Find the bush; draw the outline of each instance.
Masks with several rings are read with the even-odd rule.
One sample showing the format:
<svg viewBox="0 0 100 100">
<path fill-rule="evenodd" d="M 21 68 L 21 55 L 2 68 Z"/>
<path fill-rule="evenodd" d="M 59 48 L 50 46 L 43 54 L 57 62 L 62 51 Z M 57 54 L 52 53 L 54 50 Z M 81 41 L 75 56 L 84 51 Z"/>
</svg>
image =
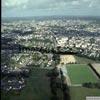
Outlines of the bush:
<svg viewBox="0 0 100 100">
<path fill-rule="evenodd" d="M 100 83 L 99 82 L 97 83 L 93 83 L 89 82 L 87 83 L 83 83 L 82 85 L 83 87 L 92 88 L 99 88 L 100 90 Z"/>
</svg>

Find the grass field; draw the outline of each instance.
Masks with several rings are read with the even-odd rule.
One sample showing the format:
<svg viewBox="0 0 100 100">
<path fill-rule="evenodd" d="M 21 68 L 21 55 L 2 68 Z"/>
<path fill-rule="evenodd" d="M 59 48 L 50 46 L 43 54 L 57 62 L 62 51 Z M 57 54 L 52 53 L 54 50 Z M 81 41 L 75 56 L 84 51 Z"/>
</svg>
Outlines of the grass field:
<svg viewBox="0 0 100 100">
<path fill-rule="evenodd" d="M 50 99 L 51 95 L 50 88 L 48 78 L 47 79 L 46 74 L 49 70 L 37 68 L 33 68 L 29 78 L 27 80 L 27 86 L 19 93 L 21 94 L 15 94 L 15 92 L 11 91 L 13 92 L 4 93 L 3 91 L 1 94 L 1 100 L 52 100 Z M 71 85 L 70 90 L 71 100 L 85 100 L 85 97 L 88 95 L 97 96 L 99 95 L 100 97 L 100 89 L 92 89 L 81 87 L 72 87 Z M 73 66 L 74 67 L 76 68 L 75 64 L 73 65 L 70 64 L 68 67 L 67 65 L 68 69 L 71 65 L 71 70 Z M 94 76 L 94 78 L 96 82 L 96 78 Z M 78 65 L 77 69 L 78 71 L 78 67 L 79 67 Z M 80 73 L 79 70 L 78 72 Z M 87 79 L 86 76 L 85 78 Z M 81 65 L 80 67 L 82 67 Z M 75 77 L 76 79 L 76 76 Z M 77 79 L 78 81 L 78 78 Z"/>
<path fill-rule="evenodd" d="M 100 63 L 100 61 L 93 60 L 85 57 L 81 57 L 74 55 L 75 58 L 77 63 L 82 64 L 95 63 Z"/>
<path fill-rule="evenodd" d="M 27 86 L 21 91 L 19 95 L 17 95 L 13 92 L 5 93 L 2 92 L 1 96 L 2 94 L 1 100 L 49 100 L 50 98 L 50 93 L 51 95 L 50 91 L 49 82 L 47 76 L 46 78 L 46 73 L 49 71 L 45 69 L 41 69 L 35 68 L 34 69 L 33 68 L 30 76 L 27 80 L 27 84 L 26 84 Z"/>
<path fill-rule="evenodd" d="M 86 96 L 100 96 L 100 89 L 93 89 L 82 87 L 70 87 L 70 90 L 71 100 L 86 100 Z"/>
<path fill-rule="evenodd" d="M 88 65 L 84 64 L 69 64 L 68 66 L 67 64 L 67 68 L 66 66 L 68 73 L 68 74 L 70 78 L 72 84 L 81 84 L 87 82 L 97 82 L 98 81 L 96 75 L 95 77 L 95 73 L 90 69 Z"/>
</svg>

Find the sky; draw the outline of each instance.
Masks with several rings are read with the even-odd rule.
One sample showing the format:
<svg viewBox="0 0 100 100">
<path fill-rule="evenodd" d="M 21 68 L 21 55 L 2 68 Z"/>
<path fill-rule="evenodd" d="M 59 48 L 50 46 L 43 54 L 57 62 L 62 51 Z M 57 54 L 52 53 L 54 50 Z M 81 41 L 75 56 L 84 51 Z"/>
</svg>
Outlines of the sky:
<svg viewBox="0 0 100 100">
<path fill-rule="evenodd" d="M 20 17 L 37 16 L 47 16 L 58 15 L 62 16 L 60 15 L 73 16 L 100 16 L 100 0 L 2 0 L 2 17 Z"/>
</svg>

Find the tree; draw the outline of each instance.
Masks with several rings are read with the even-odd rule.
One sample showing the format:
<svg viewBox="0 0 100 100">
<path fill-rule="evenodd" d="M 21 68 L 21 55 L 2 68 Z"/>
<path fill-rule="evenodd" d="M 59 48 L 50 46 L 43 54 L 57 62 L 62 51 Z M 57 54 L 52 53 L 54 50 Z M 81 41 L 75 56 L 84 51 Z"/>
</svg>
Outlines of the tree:
<svg viewBox="0 0 100 100">
<path fill-rule="evenodd" d="M 94 38 L 90 38 L 90 42 L 91 44 L 95 43 L 95 39 Z"/>
</svg>

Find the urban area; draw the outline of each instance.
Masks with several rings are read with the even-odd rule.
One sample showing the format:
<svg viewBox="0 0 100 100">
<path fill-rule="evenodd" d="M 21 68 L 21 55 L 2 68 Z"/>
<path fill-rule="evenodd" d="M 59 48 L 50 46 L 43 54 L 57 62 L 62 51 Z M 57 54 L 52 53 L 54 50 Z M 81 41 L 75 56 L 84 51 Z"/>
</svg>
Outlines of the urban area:
<svg viewBox="0 0 100 100">
<path fill-rule="evenodd" d="M 75 18 L 69 19 L 65 17 L 61 18 L 53 18 L 39 19 L 25 20 L 27 19 L 21 20 L 16 20 L 6 21 L 2 22 L 1 29 L 1 88 L 2 100 L 12 100 L 16 97 L 16 100 L 87 100 L 84 98 L 88 95 L 96 96 L 100 96 L 100 19 L 95 19 Z"/>
</svg>

